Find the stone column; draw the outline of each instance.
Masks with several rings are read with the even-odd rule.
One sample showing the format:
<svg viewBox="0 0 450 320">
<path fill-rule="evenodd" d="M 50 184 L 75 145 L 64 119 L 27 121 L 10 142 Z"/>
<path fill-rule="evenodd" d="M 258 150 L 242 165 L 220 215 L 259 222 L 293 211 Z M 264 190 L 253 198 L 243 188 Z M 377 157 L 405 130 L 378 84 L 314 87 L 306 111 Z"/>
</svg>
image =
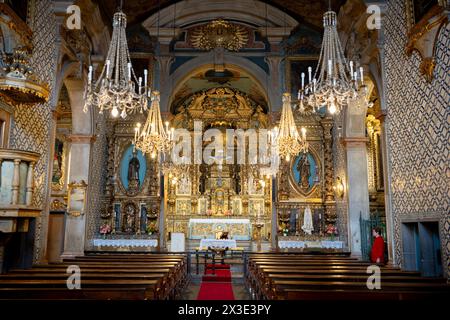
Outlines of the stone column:
<svg viewBox="0 0 450 320">
<path fill-rule="evenodd" d="M 360 96 L 359 99 L 352 100 L 344 112 L 344 141 L 346 152 L 347 189 L 348 205 L 349 247 L 353 255 L 357 257 L 361 257 L 361 239 L 360 218 L 365 219 L 369 219 L 369 197 L 368 180 L 367 157 L 367 143 L 365 119 L 367 111 L 367 107 L 365 103 L 364 97 Z"/>
<path fill-rule="evenodd" d="M 17 205 L 19 201 L 19 197 L 20 177 L 20 164 L 21 160 L 17 159 L 14 160 L 13 178 L 11 188 L 11 204 L 13 205 Z"/>
<path fill-rule="evenodd" d="M 348 197 L 349 227 L 349 246 L 353 256 L 361 256 L 361 241 L 360 218 L 365 219 L 369 219 L 369 197 L 368 182 L 367 159 L 367 150 L 366 146 L 367 142 L 367 138 L 348 138 L 344 140 L 346 148 L 347 164 Z"/>
<path fill-rule="evenodd" d="M 162 55 L 156 57 L 159 67 L 159 86 L 158 86 L 160 93 L 160 101 L 161 111 L 168 111 L 170 107 L 169 104 L 170 99 L 169 98 L 172 93 L 173 88 L 172 87 L 172 83 L 170 83 L 170 67 L 174 60 L 173 56 L 167 55 Z"/>
<path fill-rule="evenodd" d="M 89 177 L 89 170 L 91 146 L 93 138 L 91 135 L 75 135 L 74 134 L 68 137 L 68 139 L 71 143 L 69 164 L 70 162 L 68 181 L 78 183 L 82 181 L 88 181 Z M 78 217 L 67 215 L 65 225 L 64 250 L 62 256 L 62 258 L 84 255 L 86 223 L 86 215 L 82 215 Z M 87 194 L 87 203 L 89 200 L 89 194 Z"/>
<path fill-rule="evenodd" d="M 269 72 L 267 84 L 268 86 L 268 90 L 267 94 L 272 107 L 272 111 L 279 110 L 282 102 L 282 87 L 279 85 L 282 83 L 281 76 L 282 72 L 281 67 L 281 62 L 283 58 L 281 55 L 270 55 L 265 58 L 265 62 L 266 62 L 269 68 Z"/>
</svg>

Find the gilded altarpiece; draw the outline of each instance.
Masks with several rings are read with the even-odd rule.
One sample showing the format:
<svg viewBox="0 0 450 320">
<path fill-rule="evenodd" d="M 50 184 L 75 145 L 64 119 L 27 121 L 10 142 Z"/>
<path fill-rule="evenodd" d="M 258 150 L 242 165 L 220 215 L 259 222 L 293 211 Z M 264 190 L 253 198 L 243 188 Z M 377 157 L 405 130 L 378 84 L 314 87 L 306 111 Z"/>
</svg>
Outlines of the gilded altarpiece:
<svg viewBox="0 0 450 320">
<path fill-rule="evenodd" d="M 336 224 L 336 211 L 333 187 L 334 182 L 332 140 L 333 120 L 329 117 L 318 114 L 317 115 L 301 116 L 295 115 L 295 119 L 298 129 L 304 126 L 307 130 L 307 140 L 309 144 L 308 152 L 299 154 L 288 161 L 282 160 L 280 170 L 277 176 L 278 190 L 278 196 L 276 205 L 278 216 L 278 228 L 280 236 L 294 237 L 296 239 L 318 239 L 325 236 L 326 226 Z M 306 233 L 302 229 L 305 211 L 308 206 L 311 211 L 314 230 L 311 235 Z"/>
<path fill-rule="evenodd" d="M 226 164 L 232 155 L 228 149 L 224 155 L 216 155 L 216 161 L 221 157 L 222 165 L 217 161 L 212 164 L 191 164 L 181 175 L 175 184 L 171 183 L 170 177 L 166 177 L 167 194 L 166 209 L 166 233 L 181 232 L 187 234 L 190 219 L 198 218 L 209 219 L 249 219 L 251 226 L 257 222 L 264 222 L 262 237 L 269 238 L 271 228 L 271 180 L 259 175 L 258 165 L 242 164 Z M 251 129 L 268 128 L 267 108 L 250 99 L 246 94 L 235 89 L 218 87 L 194 93 L 172 109 L 176 111 L 171 124 L 176 128 L 187 128 L 193 138 L 194 122 L 199 120 L 202 124 L 203 133 L 206 129 L 213 128 L 223 131 L 224 137 L 226 129 L 244 130 Z M 237 224 L 231 227 L 230 234 L 238 239 L 252 238 L 251 227 L 245 228 Z M 233 150 L 235 156 L 238 152 L 236 143 Z M 224 150 L 226 144 L 224 138 Z M 204 147 L 209 143 L 204 143 Z"/>
<path fill-rule="evenodd" d="M 134 133 L 135 122 L 142 121 L 139 115 L 126 120 L 108 120 L 106 132 L 108 157 L 107 166 L 106 191 L 102 203 L 102 211 L 101 215 L 102 223 L 110 224 L 112 231 L 109 237 L 118 239 L 147 238 L 157 237 L 158 216 L 160 211 L 159 170 L 156 160 L 136 149 L 131 143 Z"/>
</svg>

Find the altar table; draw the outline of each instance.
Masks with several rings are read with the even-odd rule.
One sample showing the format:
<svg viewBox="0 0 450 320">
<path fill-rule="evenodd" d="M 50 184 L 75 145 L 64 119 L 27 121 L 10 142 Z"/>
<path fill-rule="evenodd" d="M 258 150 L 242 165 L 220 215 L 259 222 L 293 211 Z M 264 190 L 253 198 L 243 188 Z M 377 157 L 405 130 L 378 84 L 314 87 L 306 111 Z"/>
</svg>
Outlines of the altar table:
<svg viewBox="0 0 450 320">
<path fill-rule="evenodd" d="M 205 219 L 190 219 L 188 226 L 188 237 L 191 239 L 215 239 L 217 231 L 223 231 L 229 233 L 229 239 L 240 240 L 251 240 L 251 235 L 252 227 L 249 219 L 236 219 L 232 218 L 228 219 L 209 218 Z"/>
<path fill-rule="evenodd" d="M 232 239 L 233 240 L 225 240 L 207 239 L 202 239 L 200 243 L 200 249 L 208 249 L 208 247 L 223 248 L 236 249 L 237 245 L 236 240 Z"/>
<path fill-rule="evenodd" d="M 338 249 L 342 250 L 344 247 L 344 243 L 341 241 L 329 241 L 325 240 L 321 241 L 308 241 L 288 240 L 280 240 L 278 243 L 279 248 L 282 249 L 290 249 L 313 248 L 334 249 Z"/>
</svg>

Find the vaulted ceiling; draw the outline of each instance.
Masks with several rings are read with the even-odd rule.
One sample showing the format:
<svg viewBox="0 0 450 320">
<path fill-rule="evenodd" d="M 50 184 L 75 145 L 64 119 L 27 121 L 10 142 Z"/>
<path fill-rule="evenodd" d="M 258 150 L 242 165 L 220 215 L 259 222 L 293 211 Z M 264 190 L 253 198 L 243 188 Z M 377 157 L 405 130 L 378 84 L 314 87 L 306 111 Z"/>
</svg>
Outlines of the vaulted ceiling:
<svg viewBox="0 0 450 320">
<path fill-rule="evenodd" d="M 328 8 L 328 0 L 317 0 L 313 1 L 309 0 L 260 0 L 285 12 L 294 18 L 299 22 L 318 29 L 322 29 L 322 18 L 323 14 Z M 151 15 L 161 9 L 180 1 L 181 0 L 123 0 L 123 11 L 128 15 L 128 24 L 131 26 L 142 22 Z M 112 16 L 120 4 L 120 0 L 95 0 L 101 9 L 103 17 L 108 26 L 112 24 Z M 331 0 L 331 8 L 338 13 L 340 7 L 347 1 L 345 0 Z"/>
</svg>

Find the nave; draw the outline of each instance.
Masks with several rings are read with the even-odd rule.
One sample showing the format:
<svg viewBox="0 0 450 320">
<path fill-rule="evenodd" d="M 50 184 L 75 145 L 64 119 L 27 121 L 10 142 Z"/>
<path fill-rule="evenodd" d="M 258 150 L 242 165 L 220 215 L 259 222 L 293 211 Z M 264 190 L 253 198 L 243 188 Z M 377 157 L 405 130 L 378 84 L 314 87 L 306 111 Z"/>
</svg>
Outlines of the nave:
<svg viewBox="0 0 450 320">
<path fill-rule="evenodd" d="M 94 253 L 46 265 L 37 265 L 30 269 L 14 269 L 0 276 L 0 299 L 17 300 L 39 299 L 58 300 L 169 300 L 173 299 L 194 300 L 303 300 L 362 300 L 401 301 L 416 300 L 427 301 L 447 299 L 450 295 L 450 287 L 443 278 L 422 278 L 418 272 L 407 272 L 391 266 L 380 266 L 380 275 L 382 282 L 379 287 L 373 282 L 374 287 L 369 287 L 368 268 L 370 264 L 350 257 L 348 253 L 331 254 L 317 253 L 265 253 L 245 252 L 242 257 L 211 260 L 205 260 L 204 267 L 200 266 L 202 278 L 197 275 L 199 268 L 193 260 L 194 254 L 129 254 Z M 70 266 L 78 266 L 80 273 L 77 278 Z M 239 276 L 231 278 L 231 273 L 238 271 L 241 267 L 243 272 Z M 79 280 L 82 285 L 81 289 L 75 288 Z M 68 290 L 72 284 L 76 290 Z"/>
</svg>

